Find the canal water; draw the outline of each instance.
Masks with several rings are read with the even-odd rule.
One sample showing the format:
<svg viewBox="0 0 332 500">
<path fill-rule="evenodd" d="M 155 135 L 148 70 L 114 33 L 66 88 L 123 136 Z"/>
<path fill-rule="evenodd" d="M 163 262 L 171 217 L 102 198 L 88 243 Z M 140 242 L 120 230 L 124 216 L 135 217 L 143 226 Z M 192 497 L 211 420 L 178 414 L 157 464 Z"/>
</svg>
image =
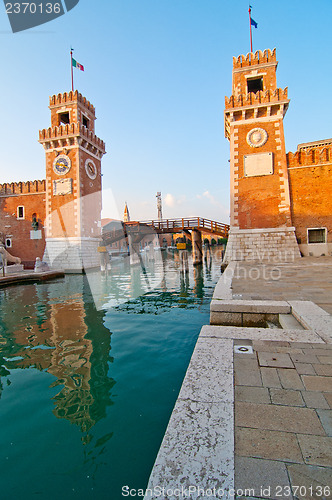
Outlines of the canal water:
<svg viewBox="0 0 332 500">
<path fill-rule="evenodd" d="M 216 283 L 220 275 L 221 252 L 216 248 L 202 266 L 193 268 L 190 254 L 187 271 L 186 255 L 179 252 L 160 252 L 160 258 L 153 260 L 144 257 L 146 264 L 132 268 L 126 259 L 114 260 L 108 274 L 69 275 L 57 281 L 9 287 L 0 291 L 0 494 L 4 500 L 57 499 L 121 500 L 124 485 L 136 489 L 145 488 L 199 333 L 202 325 L 209 322 L 209 303 Z"/>
</svg>

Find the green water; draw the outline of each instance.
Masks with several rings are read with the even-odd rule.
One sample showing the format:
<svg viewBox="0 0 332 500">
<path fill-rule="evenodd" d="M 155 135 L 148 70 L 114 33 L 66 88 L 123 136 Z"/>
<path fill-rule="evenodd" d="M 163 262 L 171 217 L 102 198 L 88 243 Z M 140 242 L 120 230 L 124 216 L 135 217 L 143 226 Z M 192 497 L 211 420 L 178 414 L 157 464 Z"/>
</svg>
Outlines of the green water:
<svg viewBox="0 0 332 500">
<path fill-rule="evenodd" d="M 201 327 L 209 322 L 209 305 L 214 287 L 220 275 L 220 256 L 217 250 L 202 267 L 194 269 L 189 259 L 189 273 L 184 272 L 178 254 L 168 254 L 159 262 L 149 263 L 148 273 L 131 269 L 127 262 L 113 261 L 111 274 L 105 277 L 73 275 L 57 281 L 0 289 L 0 498 L 5 500 L 36 499 L 50 500 L 55 499 L 122 499 L 121 488 L 127 484 L 132 488 L 145 488 Z M 149 292 L 142 296 L 137 296 L 137 278 L 149 283 Z"/>
</svg>

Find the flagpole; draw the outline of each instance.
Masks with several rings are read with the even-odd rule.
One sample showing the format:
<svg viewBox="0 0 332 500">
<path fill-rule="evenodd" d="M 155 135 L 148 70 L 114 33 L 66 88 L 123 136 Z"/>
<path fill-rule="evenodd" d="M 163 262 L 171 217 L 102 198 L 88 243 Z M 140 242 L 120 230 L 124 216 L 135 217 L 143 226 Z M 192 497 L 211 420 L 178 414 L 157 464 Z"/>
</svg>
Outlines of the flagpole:
<svg viewBox="0 0 332 500">
<path fill-rule="evenodd" d="M 70 51 L 71 57 L 71 80 L 72 88 L 72 92 L 74 92 L 74 85 L 73 68 L 73 50 L 71 47 L 71 53 Z"/>
<path fill-rule="evenodd" d="M 253 51 L 252 36 L 252 32 L 251 15 L 251 7 L 249 4 L 249 16 L 250 32 L 250 50 L 252 54 Z"/>
</svg>

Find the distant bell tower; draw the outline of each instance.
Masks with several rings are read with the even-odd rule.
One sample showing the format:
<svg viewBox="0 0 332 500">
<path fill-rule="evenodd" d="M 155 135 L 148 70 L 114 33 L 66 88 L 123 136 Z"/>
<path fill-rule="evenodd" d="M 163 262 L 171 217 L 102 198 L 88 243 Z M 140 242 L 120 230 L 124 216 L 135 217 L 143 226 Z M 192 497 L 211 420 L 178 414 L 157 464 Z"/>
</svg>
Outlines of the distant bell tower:
<svg viewBox="0 0 332 500">
<path fill-rule="evenodd" d="M 101 233 L 101 160 L 105 152 L 105 143 L 95 135 L 95 109 L 91 103 L 76 91 L 50 96 L 51 125 L 48 129 L 44 129 L 39 132 L 39 142 L 43 145 L 46 155 L 46 248 L 44 258 L 53 268 L 60 268 L 73 272 L 80 272 L 84 269 L 95 267 L 99 265 L 97 249 L 99 245 Z"/>
<path fill-rule="evenodd" d="M 130 222 L 130 216 L 128 207 L 127 202 L 125 203 L 124 216 L 123 221 L 126 222 Z"/>
<path fill-rule="evenodd" d="M 276 71 L 277 67 L 276 50 L 271 51 L 270 49 L 233 58 L 232 96 L 225 98 L 225 136 L 230 142 L 231 192 L 231 229 L 225 260 L 257 260 L 300 255 L 291 218 L 290 195 L 284 135 L 283 120 L 289 105 L 287 90 L 277 88 Z"/>
</svg>

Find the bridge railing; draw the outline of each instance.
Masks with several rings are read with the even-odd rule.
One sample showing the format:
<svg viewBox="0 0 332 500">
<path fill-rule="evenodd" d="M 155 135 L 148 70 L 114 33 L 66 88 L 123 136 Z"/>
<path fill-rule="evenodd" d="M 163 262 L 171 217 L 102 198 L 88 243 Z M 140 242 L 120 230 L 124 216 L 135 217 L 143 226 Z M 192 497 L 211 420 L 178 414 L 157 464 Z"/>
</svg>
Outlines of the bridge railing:
<svg viewBox="0 0 332 500">
<path fill-rule="evenodd" d="M 162 230 L 166 231 L 170 229 L 196 229 L 204 231 L 204 230 L 217 233 L 227 234 L 229 230 L 229 225 L 222 223 L 203 218 L 197 217 L 191 217 L 193 218 L 166 219 L 158 220 L 142 221 L 139 223 L 151 226 L 157 230 Z"/>
</svg>

